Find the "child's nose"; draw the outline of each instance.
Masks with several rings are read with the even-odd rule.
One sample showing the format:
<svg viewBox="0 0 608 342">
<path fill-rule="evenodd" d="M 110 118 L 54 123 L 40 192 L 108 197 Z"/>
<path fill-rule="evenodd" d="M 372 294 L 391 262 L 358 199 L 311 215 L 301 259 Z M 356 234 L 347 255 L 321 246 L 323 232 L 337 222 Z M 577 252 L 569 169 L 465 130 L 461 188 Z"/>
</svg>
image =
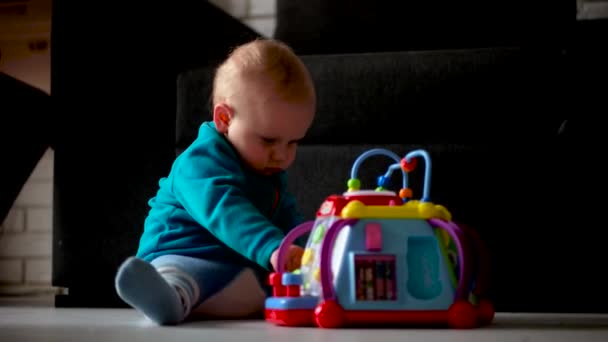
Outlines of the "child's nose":
<svg viewBox="0 0 608 342">
<path fill-rule="evenodd" d="M 284 161 L 287 157 L 287 148 L 283 146 L 277 146 L 272 150 L 272 154 L 271 157 L 273 161 L 280 161 L 278 162 Z"/>
</svg>

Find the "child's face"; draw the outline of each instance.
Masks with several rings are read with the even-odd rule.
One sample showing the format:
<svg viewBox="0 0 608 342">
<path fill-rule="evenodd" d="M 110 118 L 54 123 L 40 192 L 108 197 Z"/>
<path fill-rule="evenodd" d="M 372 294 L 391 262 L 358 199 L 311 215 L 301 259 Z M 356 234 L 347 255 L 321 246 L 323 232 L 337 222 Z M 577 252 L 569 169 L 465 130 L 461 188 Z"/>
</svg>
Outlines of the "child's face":
<svg viewBox="0 0 608 342">
<path fill-rule="evenodd" d="M 269 175 L 285 169 L 291 165 L 295 158 L 298 141 L 304 137 L 312 122 L 314 115 L 314 101 L 298 102 L 289 102 L 281 99 L 277 94 L 257 86 L 250 96 L 246 96 L 236 103 L 225 133 L 228 139 L 237 150 L 244 161 L 249 167 L 262 174 Z"/>
</svg>

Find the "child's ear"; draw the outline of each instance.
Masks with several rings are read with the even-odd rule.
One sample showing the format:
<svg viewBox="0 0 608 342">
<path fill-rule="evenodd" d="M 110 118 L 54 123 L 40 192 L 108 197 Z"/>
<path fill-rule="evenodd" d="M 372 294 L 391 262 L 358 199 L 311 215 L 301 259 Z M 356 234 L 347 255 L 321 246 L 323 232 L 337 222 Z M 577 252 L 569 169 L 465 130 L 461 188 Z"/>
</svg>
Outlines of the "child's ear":
<svg viewBox="0 0 608 342">
<path fill-rule="evenodd" d="M 214 106 L 213 115 L 213 120 L 217 130 L 224 135 L 228 132 L 228 128 L 230 124 L 231 120 L 233 114 L 231 108 L 225 103 L 219 103 Z"/>
</svg>

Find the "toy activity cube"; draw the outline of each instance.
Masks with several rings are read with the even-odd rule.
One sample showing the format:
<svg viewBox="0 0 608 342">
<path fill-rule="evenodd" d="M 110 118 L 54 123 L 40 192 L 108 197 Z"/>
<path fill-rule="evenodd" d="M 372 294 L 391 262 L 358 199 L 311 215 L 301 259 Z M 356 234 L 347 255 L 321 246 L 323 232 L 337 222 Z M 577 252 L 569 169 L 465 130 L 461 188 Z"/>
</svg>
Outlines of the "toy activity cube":
<svg viewBox="0 0 608 342">
<path fill-rule="evenodd" d="M 383 149 L 372 149 L 360 155 L 353 165 L 347 191 L 340 195 L 330 195 L 319 207 L 315 219 L 295 227 L 283 240 L 278 253 L 279 270 L 269 275 L 274 294 L 265 302 L 265 318 L 271 323 L 284 326 L 316 326 L 324 328 L 334 328 L 357 325 L 447 326 L 454 328 L 473 328 L 489 324 L 494 318 L 494 307 L 487 296 L 489 272 L 485 247 L 475 231 L 458 225 L 452 220 L 452 215 L 444 206 L 430 202 L 429 196 L 431 168 L 430 155 L 424 150 L 414 150 L 402 158 L 390 151 Z M 357 173 L 363 161 L 372 155 L 383 155 L 393 160 L 386 173 L 378 178 L 377 189 L 361 191 Z M 301 261 L 301 268 L 293 272 L 286 272 L 284 265 L 287 249 L 299 236 L 310 233 Z M 423 159 L 425 168 L 423 192 L 420 200 L 413 199 L 412 192 L 408 185 L 408 174 L 416 169 L 419 159 Z M 403 175 L 403 186 L 398 193 L 387 189 L 391 174 L 398 169 Z"/>
</svg>

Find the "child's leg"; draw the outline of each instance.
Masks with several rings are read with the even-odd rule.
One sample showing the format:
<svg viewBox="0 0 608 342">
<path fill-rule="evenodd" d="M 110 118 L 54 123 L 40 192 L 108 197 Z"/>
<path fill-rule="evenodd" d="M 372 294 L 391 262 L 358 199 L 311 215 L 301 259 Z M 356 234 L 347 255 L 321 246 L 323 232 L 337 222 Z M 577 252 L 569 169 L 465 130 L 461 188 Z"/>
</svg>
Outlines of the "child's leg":
<svg viewBox="0 0 608 342">
<path fill-rule="evenodd" d="M 129 258 L 122 264 L 117 273 L 115 285 L 119 296 L 130 305 L 158 324 L 175 324 L 184 320 L 195 307 L 195 313 L 218 317 L 245 317 L 262 311 L 267 294 L 260 283 L 262 280 L 250 269 L 238 265 L 175 255 L 166 255 L 158 258 L 149 263 L 137 258 Z"/>
<path fill-rule="evenodd" d="M 151 320 L 159 324 L 175 324 L 181 322 L 186 314 L 186 309 L 176 288 L 165 279 L 151 264 L 136 258 L 128 258 L 118 269 L 115 280 L 115 285 L 118 295 L 127 303 L 142 313 Z"/>
<path fill-rule="evenodd" d="M 171 255 L 158 257 L 152 263 L 162 275 L 172 283 L 179 281 L 188 283 L 192 291 L 182 291 L 184 302 L 189 303 L 193 314 L 222 318 L 248 317 L 254 314 L 263 312 L 264 302 L 267 295 L 260 282 L 265 280 L 259 279 L 257 274 L 250 268 L 245 268 L 241 265 L 195 258 L 184 256 Z"/>
<path fill-rule="evenodd" d="M 200 300 L 197 306 L 193 308 L 192 313 L 195 315 L 218 318 L 244 318 L 257 316 L 263 317 L 264 304 L 267 294 L 260 284 L 260 280 L 256 276 L 253 270 L 249 268 L 244 268 L 231 280 L 215 293 L 211 294 L 204 300 Z"/>
</svg>

